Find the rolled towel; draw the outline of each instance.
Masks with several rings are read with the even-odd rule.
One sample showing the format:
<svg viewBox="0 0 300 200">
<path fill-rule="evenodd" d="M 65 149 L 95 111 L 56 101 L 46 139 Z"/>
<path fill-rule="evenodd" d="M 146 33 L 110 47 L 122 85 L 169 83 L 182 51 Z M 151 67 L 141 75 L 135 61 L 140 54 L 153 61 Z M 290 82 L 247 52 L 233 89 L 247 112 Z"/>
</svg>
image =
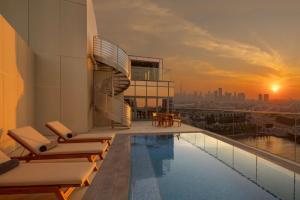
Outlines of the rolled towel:
<svg viewBox="0 0 300 200">
<path fill-rule="evenodd" d="M 50 143 L 43 145 L 39 148 L 40 152 L 44 152 L 53 148 L 56 146 L 57 146 L 58 142 L 57 144 L 57 141 L 51 141 Z"/>
<path fill-rule="evenodd" d="M 13 169 L 19 165 L 19 160 L 15 159 L 11 159 L 9 160 L 8 160 L 0 164 L 0 174 L 3 174 L 11 170 L 12 169 Z"/>
<path fill-rule="evenodd" d="M 72 138 L 76 136 L 78 134 L 74 133 L 68 133 L 67 136 L 67 138 Z"/>
</svg>

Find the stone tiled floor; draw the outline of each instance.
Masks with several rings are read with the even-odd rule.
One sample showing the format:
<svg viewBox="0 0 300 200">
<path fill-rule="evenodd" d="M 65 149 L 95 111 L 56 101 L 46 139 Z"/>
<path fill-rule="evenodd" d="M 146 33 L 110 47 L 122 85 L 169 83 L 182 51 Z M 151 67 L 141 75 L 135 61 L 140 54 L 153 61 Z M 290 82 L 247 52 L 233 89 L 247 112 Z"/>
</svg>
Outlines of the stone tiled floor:
<svg viewBox="0 0 300 200">
<path fill-rule="evenodd" d="M 94 133 L 107 133 L 126 134 L 147 134 L 152 133 L 156 134 L 165 133 L 179 133 L 198 132 L 202 130 L 200 129 L 186 124 L 182 124 L 179 128 L 176 124 L 174 126 L 170 127 L 157 127 L 152 125 L 151 121 L 134 121 L 130 129 L 116 129 L 118 128 L 112 129 L 111 127 L 95 128 L 89 132 Z"/>
</svg>

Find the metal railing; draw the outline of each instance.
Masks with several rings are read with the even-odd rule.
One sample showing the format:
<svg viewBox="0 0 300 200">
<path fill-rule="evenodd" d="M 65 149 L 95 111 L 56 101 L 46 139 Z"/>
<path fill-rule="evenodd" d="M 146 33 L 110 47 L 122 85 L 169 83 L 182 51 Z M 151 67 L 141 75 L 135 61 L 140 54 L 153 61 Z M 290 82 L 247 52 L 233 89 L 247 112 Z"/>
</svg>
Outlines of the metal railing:
<svg viewBox="0 0 300 200">
<path fill-rule="evenodd" d="M 100 111 L 106 114 L 108 119 L 112 120 L 112 124 L 116 123 L 127 127 L 131 127 L 131 109 L 129 105 L 123 99 L 116 96 L 121 93 L 129 87 L 130 81 L 130 70 L 129 59 L 127 53 L 123 49 L 111 42 L 103 39 L 98 36 L 94 36 L 93 47 L 93 55 L 98 64 L 99 70 L 108 70 L 106 69 L 112 70 L 112 76 L 102 81 L 102 85 L 101 88 L 95 88 L 95 102 L 96 110 Z"/>
<path fill-rule="evenodd" d="M 128 77 L 130 77 L 130 72 L 129 59 L 127 54 L 123 49 L 111 42 L 100 38 L 99 36 L 94 36 L 93 46 L 94 56 L 96 56 L 98 61 L 99 60 L 105 64 L 106 64 L 113 67 L 117 70 L 122 72 Z"/>
<path fill-rule="evenodd" d="M 99 111 L 103 112 L 108 118 L 117 123 L 118 123 L 123 126 L 130 127 L 131 125 L 131 107 L 122 99 L 120 99 L 116 97 L 112 97 L 106 94 L 101 93 L 97 93 L 95 97 L 95 101 L 98 102 L 94 105 L 96 106 L 96 110 Z"/>
</svg>

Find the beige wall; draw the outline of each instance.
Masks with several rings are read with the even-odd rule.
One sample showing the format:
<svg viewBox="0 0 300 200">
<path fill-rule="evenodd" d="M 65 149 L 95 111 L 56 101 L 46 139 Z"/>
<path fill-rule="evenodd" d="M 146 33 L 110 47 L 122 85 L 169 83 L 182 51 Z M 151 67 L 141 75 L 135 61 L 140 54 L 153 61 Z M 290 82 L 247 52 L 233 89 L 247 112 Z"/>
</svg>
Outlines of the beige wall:
<svg viewBox="0 0 300 200">
<path fill-rule="evenodd" d="M 87 0 L 87 49 L 89 58 L 88 61 L 88 98 L 89 96 L 88 102 L 90 102 L 89 113 L 89 127 L 92 128 L 94 124 L 93 123 L 93 74 L 94 64 L 92 59 L 93 49 L 93 37 L 98 34 L 94 8 L 93 4 L 93 0 Z"/>
<path fill-rule="evenodd" d="M 94 118 L 94 124 L 96 127 L 107 126 L 111 126 L 111 121 L 107 115 L 108 114 L 102 111 L 104 111 L 107 106 L 105 101 L 103 99 L 99 99 L 97 95 L 99 94 L 97 93 L 104 94 L 105 89 L 104 84 L 106 80 L 112 76 L 112 73 L 110 72 L 96 71 L 94 73 L 94 82 L 95 86 L 94 90 L 94 97 L 96 102 L 95 103 L 97 107 L 100 107 L 104 109 L 104 110 L 96 109 L 95 110 L 93 114 Z"/>
<path fill-rule="evenodd" d="M 34 55 L 25 42 L 16 32 L 3 17 L 4 16 L 0 15 L 0 126 L 3 130 L 0 142 L 0 148 L 8 153 L 12 152 L 16 148 L 16 144 L 7 136 L 7 130 L 26 125 L 34 125 L 34 85 L 35 81 L 34 76 Z"/>
<path fill-rule="evenodd" d="M 92 10 L 92 1 L 82 0 L 1 0 L 0 7 L 0 11 L 10 22 L 25 39 L 36 54 L 36 110 L 35 114 L 36 118 L 36 128 L 46 134 L 51 134 L 44 126 L 45 122 L 52 120 L 60 120 L 76 132 L 83 132 L 88 131 L 91 127 L 92 117 L 91 113 L 92 63 L 89 57 L 90 36 L 95 33 L 95 22 L 93 22 L 92 15 L 88 15 L 87 9 Z"/>
</svg>

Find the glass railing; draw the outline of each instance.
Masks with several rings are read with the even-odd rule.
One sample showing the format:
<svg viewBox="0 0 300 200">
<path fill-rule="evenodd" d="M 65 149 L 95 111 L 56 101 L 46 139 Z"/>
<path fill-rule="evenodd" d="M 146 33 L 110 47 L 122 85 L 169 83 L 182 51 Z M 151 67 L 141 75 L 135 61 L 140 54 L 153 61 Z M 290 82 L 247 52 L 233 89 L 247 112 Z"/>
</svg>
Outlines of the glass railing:
<svg viewBox="0 0 300 200">
<path fill-rule="evenodd" d="M 159 73 L 159 68 L 141 67 L 139 67 L 133 66 L 131 70 L 131 76 L 132 80 L 142 80 L 155 81 L 160 80 L 160 75 L 159 77 L 160 71 Z"/>
<path fill-rule="evenodd" d="M 197 147 L 206 152 L 237 172 L 251 181 L 263 189 L 267 191 L 279 199 L 293 200 L 300 199 L 300 176 L 297 172 L 292 171 L 273 163 L 258 156 L 243 150 L 237 147 L 202 133 L 190 133 L 186 134 L 181 134 L 180 137 Z"/>
<path fill-rule="evenodd" d="M 130 87 L 125 91 L 124 96 L 141 97 L 174 97 L 174 82 L 170 81 L 131 81 Z"/>
<path fill-rule="evenodd" d="M 294 113 L 269 112 L 239 111 L 221 110 L 187 109 L 176 109 L 176 111 L 180 112 L 184 122 L 208 131 L 222 135 L 250 146 L 276 155 L 295 162 L 300 163 L 300 137 L 299 133 L 300 127 L 300 114 Z"/>
</svg>

